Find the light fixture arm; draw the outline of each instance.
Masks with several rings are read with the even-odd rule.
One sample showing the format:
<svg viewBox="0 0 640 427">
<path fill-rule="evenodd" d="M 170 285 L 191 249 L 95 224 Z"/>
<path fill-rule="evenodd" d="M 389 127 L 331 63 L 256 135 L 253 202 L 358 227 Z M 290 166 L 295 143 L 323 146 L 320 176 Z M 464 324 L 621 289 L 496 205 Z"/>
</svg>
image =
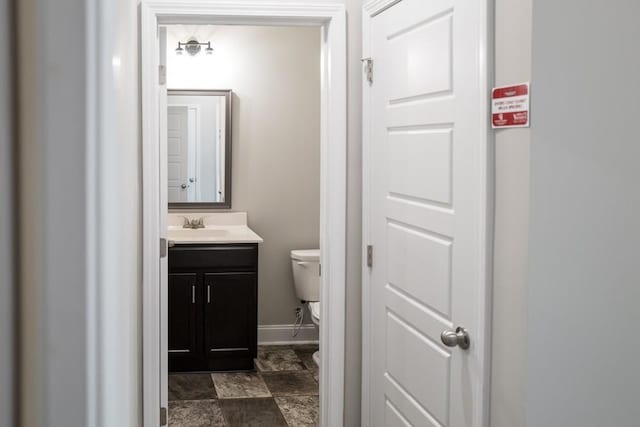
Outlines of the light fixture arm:
<svg viewBox="0 0 640 427">
<path fill-rule="evenodd" d="M 211 47 L 211 42 L 200 42 L 194 41 L 192 42 L 178 42 L 178 47 L 193 45 L 199 45 L 204 46 Z"/>
<path fill-rule="evenodd" d="M 178 46 L 176 49 L 176 54 L 181 55 L 186 51 L 189 55 L 194 56 L 201 52 L 201 46 L 206 46 L 205 52 L 210 55 L 213 51 L 210 41 L 206 42 L 198 42 L 195 38 L 185 42 L 178 41 Z"/>
</svg>

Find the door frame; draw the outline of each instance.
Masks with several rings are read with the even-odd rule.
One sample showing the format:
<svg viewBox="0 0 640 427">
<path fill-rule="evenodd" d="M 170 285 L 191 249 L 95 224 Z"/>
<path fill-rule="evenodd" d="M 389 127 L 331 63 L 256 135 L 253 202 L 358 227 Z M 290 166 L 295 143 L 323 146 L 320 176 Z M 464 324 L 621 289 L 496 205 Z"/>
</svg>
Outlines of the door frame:
<svg viewBox="0 0 640 427">
<path fill-rule="evenodd" d="M 474 337 L 480 347 L 481 363 L 484 375 L 477 398 L 481 401 L 474 405 L 480 412 L 473 414 L 478 426 L 488 427 L 490 414 L 491 342 L 493 251 L 494 169 L 494 134 L 490 126 L 490 92 L 493 80 L 494 53 L 493 48 L 493 20 L 494 0 L 478 0 L 478 57 L 481 73 L 478 77 L 478 84 L 481 91 L 485 93 L 484 102 L 477 106 L 478 112 L 484 119 L 482 136 L 478 139 L 481 146 L 477 160 L 483 178 L 479 184 L 483 206 L 483 217 L 479 219 L 485 226 L 481 232 L 480 240 L 484 248 L 482 293 L 486 297 L 478 302 L 479 324 L 484 326 L 483 330 L 477 331 Z M 362 183 L 362 213 L 363 259 L 367 260 L 367 245 L 371 243 L 370 214 L 371 205 L 369 196 L 371 179 L 370 157 L 371 153 L 370 108 L 371 99 L 369 82 L 362 78 Z M 373 314 L 370 309 L 371 291 L 370 268 L 363 262 L 362 273 L 362 375 L 361 418 L 363 427 L 375 425 L 369 418 L 370 403 L 369 372 L 372 367 L 370 358 L 372 341 L 370 325 Z M 372 18 L 403 0 L 369 0 L 364 2 L 362 9 L 362 58 L 371 58 Z"/>
<path fill-rule="evenodd" d="M 160 421 L 160 373 L 161 365 L 160 276 L 160 197 L 159 178 L 160 170 L 158 75 L 159 47 L 157 39 L 158 25 L 175 23 L 188 24 L 300 25 L 321 27 L 321 192 L 320 237 L 322 272 L 321 300 L 329 302 L 321 306 L 320 350 L 322 354 L 320 372 L 320 417 L 322 426 L 343 426 L 344 398 L 346 250 L 346 191 L 347 113 L 346 13 L 344 5 L 302 1 L 295 2 L 188 0 L 142 0 L 140 5 L 141 21 L 141 80 L 142 100 L 143 232 L 143 417 L 145 427 L 157 427 Z"/>
</svg>

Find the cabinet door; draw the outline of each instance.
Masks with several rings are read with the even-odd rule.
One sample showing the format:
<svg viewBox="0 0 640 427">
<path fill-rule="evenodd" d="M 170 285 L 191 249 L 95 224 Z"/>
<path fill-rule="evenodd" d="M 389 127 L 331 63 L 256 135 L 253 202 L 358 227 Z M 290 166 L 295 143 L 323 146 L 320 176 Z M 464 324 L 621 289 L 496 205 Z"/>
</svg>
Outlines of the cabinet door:
<svg viewBox="0 0 640 427">
<path fill-rule="evenodd" d="M 253 360 L 256 355 L 257 345 L 257 279 L 255 273 L 210 273 L 204 275 L 205 321 L 204 329 L 206 358 L 209 369 L 227 370 L 253 369 Z"/>
<path fill-rule="evenodd" d="M 176 371 L 194 370 L 199 368 L 198 363 L 202 362 L 202 354 L 199 337 L 201 330 L 199 319 L 199 307 L 201 307 L 201 288 L 198 283 L 196 273 L 170 273 L 168 283 L 168 312 L 169 316 L 168 333 L 169 371 Z"/>
</svg>

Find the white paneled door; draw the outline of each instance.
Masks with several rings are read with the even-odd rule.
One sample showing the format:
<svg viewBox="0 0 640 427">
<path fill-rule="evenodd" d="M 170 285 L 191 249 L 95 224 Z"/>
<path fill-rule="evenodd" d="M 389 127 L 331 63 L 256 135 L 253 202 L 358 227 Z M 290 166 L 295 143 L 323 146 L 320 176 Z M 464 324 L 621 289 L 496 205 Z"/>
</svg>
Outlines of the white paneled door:
<svg viewBox="0 0 640 427">
<path fill-rule="evenodd" d="M 381 11 L 364 10 L 371 15 L 365 26 L 365 52 L 373 61 L 372 83 L 365 83 L 366 186 L 368 239 L 373 248 L 372 266 L 368 270 L 366 343 L 365 372 L 368 395 L 364 403 L 363 424 L 371 426 L 427 426 L 478 427 L 486 425 L 487 328 L 486 311 L 489 254 L 486 235 L 488 228 L 488 150 L 486 18 L 485 1 L 419 0 L 402 0 Z"/>
</svg>

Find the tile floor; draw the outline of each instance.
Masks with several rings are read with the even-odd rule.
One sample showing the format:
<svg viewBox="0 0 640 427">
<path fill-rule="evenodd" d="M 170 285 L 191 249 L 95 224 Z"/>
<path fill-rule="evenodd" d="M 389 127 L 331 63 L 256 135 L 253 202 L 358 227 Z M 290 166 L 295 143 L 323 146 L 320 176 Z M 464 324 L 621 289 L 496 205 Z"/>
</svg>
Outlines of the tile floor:
<svg viewBox="0 0 640 427">
<path fill-rule="evenodd" d="M 255 372 L 223 373 L 201 373 L 169 374 L 169 427 L 207 427 L 211 426 L 232 427 L 248 426 L 255 427 L 304 427 L 317 425 L 319 407 L 318 368 L 312 358 L 312 353 L 318 349 L 317 345 L 297 345 L 293 346 L 259 346 Z"/>
</svg>

